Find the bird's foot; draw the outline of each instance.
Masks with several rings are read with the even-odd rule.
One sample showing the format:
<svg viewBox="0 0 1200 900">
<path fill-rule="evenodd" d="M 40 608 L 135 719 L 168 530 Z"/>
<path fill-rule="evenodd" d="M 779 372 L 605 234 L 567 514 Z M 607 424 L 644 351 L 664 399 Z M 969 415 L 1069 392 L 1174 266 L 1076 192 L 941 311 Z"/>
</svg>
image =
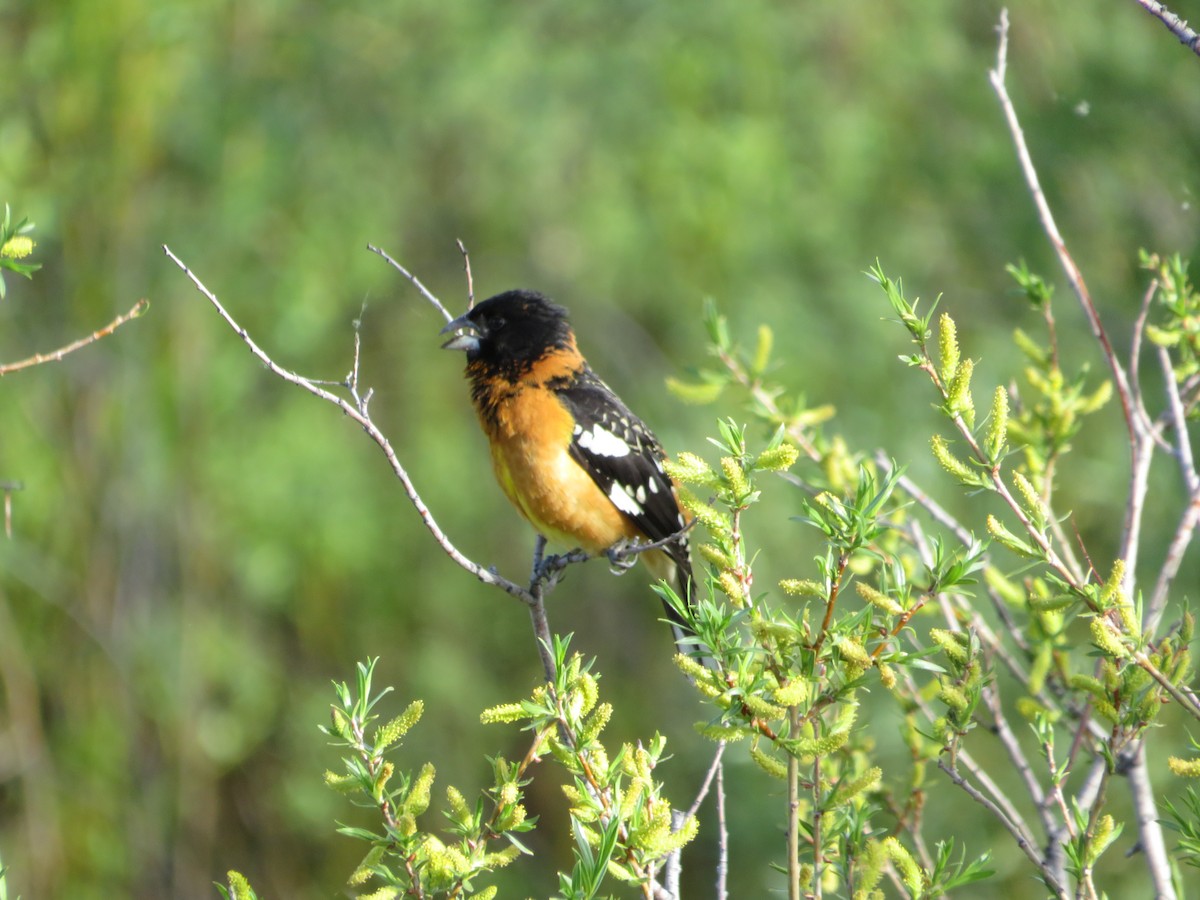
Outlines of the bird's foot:
<svg viewBox="0 0 1200 900">
<path fill-rule="evenodd" d="M 610 547 L 604 552 L 609 562 L 610 571 L 617 576 L 623 574 L 636 564 L 639 542 L 636 538 L 631 540 L 622 540 Z"/>
</svg>

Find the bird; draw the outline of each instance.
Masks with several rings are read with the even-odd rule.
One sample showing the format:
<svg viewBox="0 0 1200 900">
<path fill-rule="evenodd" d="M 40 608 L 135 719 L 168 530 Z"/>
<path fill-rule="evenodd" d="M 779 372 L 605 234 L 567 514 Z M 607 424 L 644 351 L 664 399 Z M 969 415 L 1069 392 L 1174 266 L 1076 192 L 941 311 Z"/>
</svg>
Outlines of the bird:
<svg viewBox="0 0 1200 900">
<path fill-rule="evenodd" d="M 521 289 L 505 291 L 480 302 L 441 329 L 452 336 L 442 345 L 444 349 L 464 351 L 472 404 L 488 443 L 495 477 L 510 502 L 544 539 L 596 556 L 636 542 L 662 543 L 660 548 L 639 553 L 654 577 L 669 584 L 690 607 L 695 593 L 687 531 L 691 518 L 680 503 L 677 486 L 665 470 L 666 454 L 656 436 L 591 368 L 580 351 L 566 309 L 538 291 Z M 664 607 L 679 650 L 709 664 L 702 647 L 678 611 L 664 600 Z"/>
</svg>

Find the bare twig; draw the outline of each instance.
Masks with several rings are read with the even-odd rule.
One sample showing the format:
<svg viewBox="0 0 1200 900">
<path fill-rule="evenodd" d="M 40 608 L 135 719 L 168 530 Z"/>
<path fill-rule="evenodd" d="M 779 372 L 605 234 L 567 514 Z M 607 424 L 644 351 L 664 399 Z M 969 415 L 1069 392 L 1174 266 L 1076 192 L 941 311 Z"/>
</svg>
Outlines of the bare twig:
<svg viewBox="0 0 1200 900">
<path fill-rule="evenodd" d="M 4 496 L 4 528 L 6 539 L 12 539 L 12 493 L 25 489 L 21 482 L 5 481 L 0 483 L 0 491 L 2 491 Z"/>
<path fill-rule="evenodd" d="M 1146 759 L 1145 744 L 1143 740 L 1138 746 L 1135 761 L 1127 773 L 1136 814 L 1141 848 L 1146 855 L 1155 890 L 1155 898 L 1175 898 L 1175 892 L 1171 877 L 1172 863 L 1167 852 Z"/>
<path fill-rule="evenodd" d="M 989 72 L 989 80 L 1000 101 L 1017 153 L 1021 169 L 1034 202 L 1043 228 L 1083 309 L 1093 334 L 1101 345 L 1106 361 L 1109 365 L 1131 436 L 1133 432 L 1133 414 L 1130 389 L 1127 376 L 1118 359 L 1100 319 L 1081 272 L 1067 248 L 1046 199 L 1024 137 L 1023 131 L 1005 84 L 1009 25 L 1007 9 L 1002 9 L 999 27 L 999 40 L 996 67 Z"/>
<path fill-rule="evenodd" d="M 1167 409 L 1175 434 L 1172 456 L 1176 458 L 1187 494 L 1187 504 L 1170 542 L 1151 595 L 1143 614 L 1143 628 L 1148 631 L 1155 631 L 1165 608 L 1169 591 L 1200 521 L 1200 474 L 1197 470 L 1186 419 L 1186 410 L 1174 377 L 1170 357 L 1165 347 L 1157 349 L 1167 397 Z"/>
<path fill-rule="evenodd" d="M 107 325 L 87 336 L 48 353 L 38 354 L 16 362 L 0 364 L 0 377 L 24 369 L 49 362 L 60 361 L 63 357 L 107 336 L 129 321 L 143 315 L 149 307 L 149 301 L 143 298 L 139 300 L 125 313 L 118 316 Z"/>
<path fill-rule="evenodd" d="M 439 299 L 431 292 L 425 286 L 417 277 L 383 250 L 369 243 L 366 248 L 380 256 L 412 283 L 427 300 L 432 303 L 448 322 L 452 321 L 454 317 L 449 313 Z"/>
<path fill-rule="evenodd" d="M 1158 446 L 1167 453 L 1174 454 L 1174 449 L 1161 435 L 1161 428 L 1153 422 L 1145 407 L 1140 375 L 1141 350 L 1144 345 L 1145 328 L 1153 301 L 1158 289 L 1158 282 L 1153 278 L 1143 295 L 1138 314 L 1135 318 L 1132 331 L 1129 370 L 1134 401 L 1140 429 L 1152 436 Z"/>
<path fill-rule="evenodd" d="M 944 760 L 938 760 L 938 766 L 953 782 L 967 793 L 970 797 L 989 811 L 1011 835 L 1021 850 L 1037 868 L 1048 888 L 1061 900 L 1065 900 L 1069 895 L 1040 855 L 1030 836 L 1013 821 L 1005 813 L 992 799 L 982 793 L 967 780 L 959 771 Z"/>
<path fill-rule="evenodd" d="M 701 805 L 706 798 L 714 781 L 719 775 L 722 765 L 723 755 L 727 745 L 725 741 L 719 741 L 710 766 L 693 802 L 684 815 L 688 819 L 697 814 Z"/>
<path fill-rule="evenodd" d="M 469 310 L 473 308 L 475 304 L 475 299 L 472 273 L 469 254 L 465 245 L 461 239 L 456 239 L 456 243 L 463 258 L 467 288 L 468 297 L 467 308 Z"/>
<path fill-rule="evenodd" d="M 799 757 L 794 753 L 789 753 L 787 759 L 787 806 L 788 812 L 786 838 L 787 849 L 788 895 L 789 900 L 801 900 L 801 869 L 799 857 L 800 829 Z M 821 813 L 822 809 L 820 767 L 820 755 L 813 758 L 813 788 L 814 798 L 811 828 L 813 851 L 812 896 L 819 900 L 822 892 Z M 789 722 L 789 737 L 796 740 L 799 736 L 800 718 L 798 706 L 788 708 Z"/>
<path fill-rule="evenodd" d="M 993 720 L 993 732 L 999 740 L 1025 786 L 1033 802 L 1041 813 L 1045 811 L 1045 794 L 1033 771 L 1032 767 L 1010 726 L 1004 713 L 997 685 L 993 682 L 983 688 L 982 697 L 991 712 Z M 1043 825 L 1048 834 L 1053 832 L 1053 823 L 1044 814 Z"/>
<path fill-rule="evenodd" d="M 1157 627 L 1164 611 L 1171 585 L 1180 568 L 1187 549 L 1200 522 L 1200 490 L 1193 490 L 1180 521 L 1170 542 L 1149 601 L 1145 608 L 1143 616 L 1143 630 L 1151 634 Z"/>
<path fill-rule="evenodd" d="M 719 852 L 717 866 L 716 900 L 727 900 L 728 894 L 727 886 L 729 837 L 726 818 L 726 797 L 723 776 L 723 766 L 718 766 L 717 773 L 717 805 Z"/>
<path fill-rule="evenodd" d="M 722 765 L 723 754 L 727 745 L 725 741 L 719 741 L 711 763 L 691 805 L 686 811 L 673 811 L 672 832 L 677 831 L 690 819 L 697 815 L 700 807 L 707 797 L 714 782 L 718 784 L 718 804 L 723 803 L 723 793 L 721 789 Z M 664 882 L 668 894 L 675 898 L 681 897 L 679 885 L 681 870 L 682 853 L 680 848 L 670 854 L 664 867 Z M 719 859 L 724 860 L 727 850 L 723 836 L 719 836 L 720 845 L 718 851 Z M 719 805 L 718 816 L 723 817 L 724 810 Z"/>
<path fill-rule="evenodd" d="M 1137 0 L 1135 1 L 1153 16 L 1159 19 L 1178 39 L 1182 44 L 1200 57 L 1200 34 L 1190 28 L 1187 22 L 1168 9 L 1165 5 L 1154 0 Z"/>
</svg>

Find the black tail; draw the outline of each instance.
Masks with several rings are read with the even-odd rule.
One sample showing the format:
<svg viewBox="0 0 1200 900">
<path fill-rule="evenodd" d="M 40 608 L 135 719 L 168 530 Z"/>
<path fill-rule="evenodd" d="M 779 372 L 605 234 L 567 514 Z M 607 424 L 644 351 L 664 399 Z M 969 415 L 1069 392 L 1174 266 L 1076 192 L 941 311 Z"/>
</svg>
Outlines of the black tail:
<svg viewBox="0 0 1200 900">
<path fill-rule="evenodd" d="M 648 559 L 647 563 L 655 575 L 670 584 L 689 609 L 694 609 L 696 588 L 692 568 L 687 555 L 687 544 L 681 541 L 679 545 L 665 547 L 662 553 L 646 554 L 657 559 Z M 671 627 L 678 652 L 690 657 L 714 672 L 719 672 L 719 668 L 708 647 L 699 641 L 695 633 L 675 606 L 664 598 L 663 603 L 667 619 Z"/>
</svg>

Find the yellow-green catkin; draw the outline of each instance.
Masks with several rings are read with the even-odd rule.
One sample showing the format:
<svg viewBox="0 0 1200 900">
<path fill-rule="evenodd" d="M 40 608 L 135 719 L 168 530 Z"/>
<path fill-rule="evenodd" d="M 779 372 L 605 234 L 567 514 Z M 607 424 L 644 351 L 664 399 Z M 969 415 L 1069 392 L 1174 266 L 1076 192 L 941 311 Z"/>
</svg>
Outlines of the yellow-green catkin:
<svg viewBox="0 0 1200 900">
<path fill-rule="evenodd" d="M 986 526 L 989 533 L 998 543 L 1010 550 L 1025 557 L 1038 558 L 1038 552 L 1031 546 L 1020 539 L 1010 531 L 993 515 L 989 514 L 986 520 Z"/>
<path fill-rule="evenodd" d="M 404 712 L 376 730 L 374 739 L 374 743 L 377 750 L 381 750 L 390 746 L 405 735 L 419 720 L 423 714 L 424 706 L 423 701 L 416 700 L 409 705 Z"/>
<path fill-rule="evenodd" d="M 904 611 L 900 604 L 895 600 L 863 581 L 857 581 L 856 590 L 863 599 L 884 612 L 891 615 L 901 615 Z"/>
<path fill-rule="evenodd" d="M 699 484 L 710 487 L 714 485 L 716 478 L 715 474 L 707 462 L 697 455 L 687 451 L 680 453 L 676 461 L 667 461 L 665 467 L 669 475 L 678 482 Z"/>
<path fill-rule="evenodd" d="M 974 427 L 974 405 L 970 387 L 974 364 L 969 358 L 959 363 L 956 375 L 948 388 L 947 404 L 950 411 L 961 416 L 968 427 Z"/>
<path fill-rule="evenodd" d="M 1098 604 L 1103 610 L 1109 606 L 1114 597 L 1119 597 L 1125 573 L 1125 560 L 1119 557 L 1114 560 L 1110 575 L 1103 585 L 1098 598 Z"/>
<path fill-rule="evenodd" d="M 784 579 L 779 582 L 780 588 L 786 593 L 793 596 L 807 596 L 824 598 L 828 595 L 825 585 L 810 579 Z"/>
<path fill-rule="evenodd" d="M 36 244 L 32 239 L 25 235 L 18 235 L 9 239 L 0 249 L 0 256 L 16 259 L 24 258 L 30 255 Z"/>
<path fill-rule="evenodd" d="M 750 752 L 752 759 L 767 775 L 783 781 L 787 778 L 787 765 L 754 746 Z"/>
<path fill-rule="evenodd" d="M 984 447 L 989 459 L 993 462 L 997 462 L 1002 454 L 1006 443 L 1009 411 L 1008 395 L 1003 386 L 998 386 L 994 393 L 988 429 L 985 439 Z"/>
<path fill-rule="evenodd" d="M 1192 778 L 1196 778 L 1200 777 L 1200 758 L 1186 759 L 1174 756 L 1170 756 L 1167 761 L 1169 770 L 1177 776 Z"/>
<path fill-rule="evenodd" d="M 754 375 L 761 375 L 766 369 L 769 363 L 774 341 L 773 331 L 765 324 L 760 324 L 758 329 L 756 347 L 751 366 L 751 370 Z"/>
<path fill-rule="evenodd" d="M 969 486 L 974 486 L 978 480 L 974 471 L 951 452 L 944 438 L 940 435 L 934 435 L 931 440 L 931 447 L 936 460 L 947 472 L 956 478 L 962 483 Z"/>
<path fill-rule="evenodd" d="M 1128 655 L 1128 651 L 1113 628 L 1104 616 L 1096 616 L 1091 619 L 1090 628 L 1093 643 L 1102 650 L 1116 658 L 1123 658 Z"/>
<path fill-rule="evenodd" d="M 914 896 L 922 894 L 924 890 L 924 875 L 919 865 L 906 848 L 892 835 L 883 840 L 884 848 L 888 856 L 894 864 L 902 882 Z"/>
<path fill-rule="evenodd" d="M 721 469 L 726 483 L 733 494 L 739 498 L 748 494 L 750 490 L 745 471 L 740 461 L 728 456 L 721 459 Z"/>
<path fill-rule="evenodd" d="M 798 449 L 793 444 L 783 443 L 777 447 L 762 452 L 755 461 L 755 467 L 760 470 L 776 472 L 785 471 L 794 465 L 799 455 Z"/>
<path fill-rule="evenodd" d="M 1040 530 L 1044 529 L 1048 516 L 1048 511 L 1039 492 L 1030 480 L 1022 473 L 1018 471 L 1013 473 L 1013 480 L 1024 502 L 1024 508 L 1033 520 L 1033 524 Z"/>
<path fill-rule="evenodd" d="M 481 724 L 512 723 L 526 719 L 528 715 L 520 703 L 505 703 L 485 709 L 480 716 Z"/>
<path fill-rule="evenodd" d="M 941 376 L 943 383 L 948 386 L 955 378 L 957 374 L 961 356 L 956 333 L 956 324 L 948 314 L 942 313 L 939 322 L 939 344 Z"/>
</svg>

